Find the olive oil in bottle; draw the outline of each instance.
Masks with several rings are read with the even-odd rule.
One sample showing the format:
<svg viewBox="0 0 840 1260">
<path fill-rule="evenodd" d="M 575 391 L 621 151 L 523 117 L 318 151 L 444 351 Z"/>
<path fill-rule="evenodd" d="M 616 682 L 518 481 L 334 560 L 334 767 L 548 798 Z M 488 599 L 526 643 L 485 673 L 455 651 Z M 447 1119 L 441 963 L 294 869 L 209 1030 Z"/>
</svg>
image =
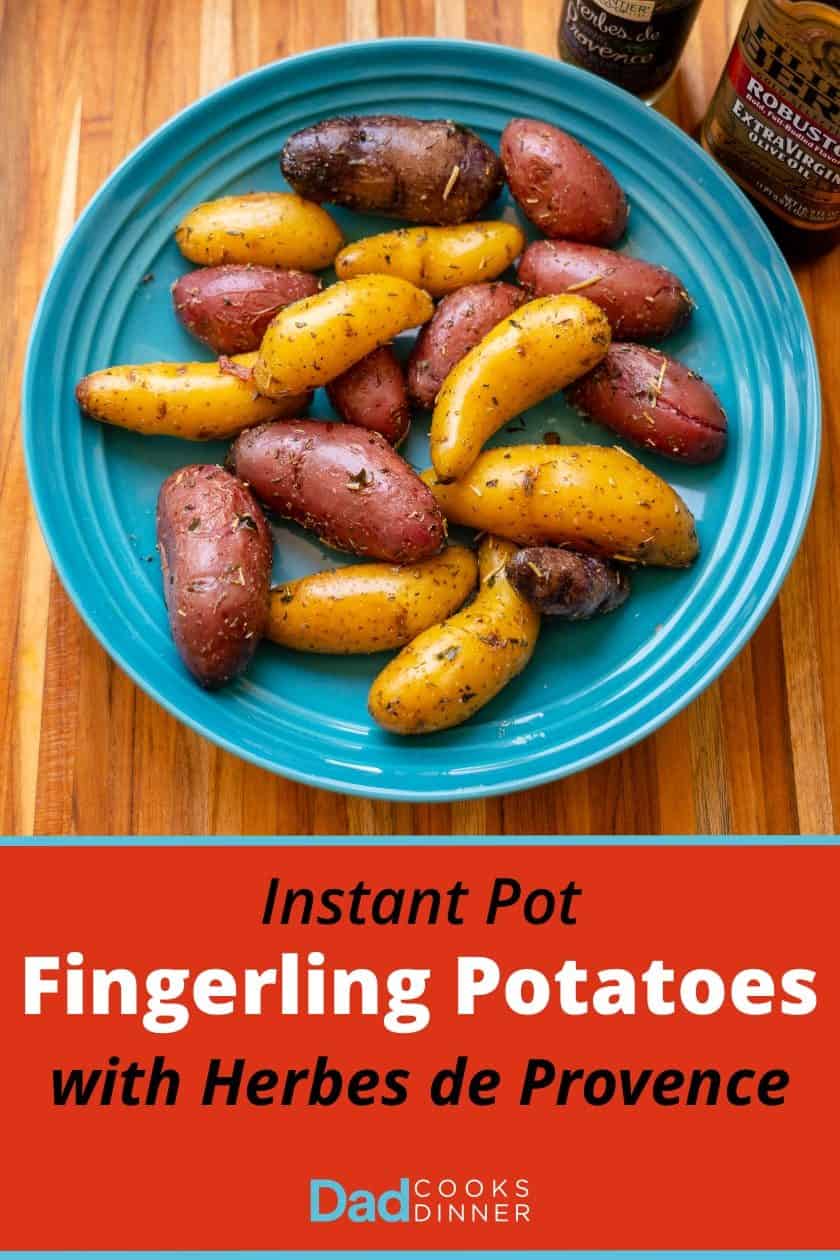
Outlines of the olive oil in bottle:
<svg viewBox="0 0 840 1260">
<path fill-rule="evenodd" d="M 703 145 L 769 217 L 776 220 L 779 242 L 799 251 L 807 238 L 820 251 L 836 241 L 840 224 L 840 0 L 750 0 L 702 129 Z"/>
<path fill-rule="evenodd" d="M 560 58 L 594 72 L 649 102 L 654 101 L 665 89 L 673 74 L 700 7 L 701 0 L 565 0 L 559 28 L 558 43 Z"/>
</svg>

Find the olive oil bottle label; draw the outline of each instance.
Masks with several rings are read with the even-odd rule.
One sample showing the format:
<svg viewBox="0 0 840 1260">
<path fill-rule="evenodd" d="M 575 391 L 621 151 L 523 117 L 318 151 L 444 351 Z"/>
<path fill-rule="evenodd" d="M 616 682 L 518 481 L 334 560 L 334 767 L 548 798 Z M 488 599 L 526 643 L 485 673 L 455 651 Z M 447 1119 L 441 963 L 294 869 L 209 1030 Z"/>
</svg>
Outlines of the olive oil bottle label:
<svg viewBox="0 0 840 1260">
<path fill-rule="evenodd" d="M 703 144 L 751 194 L 785 220 L 807 230 L 835 227 L 840 221 L 840 11 L 825 4 L 798 0 L 751 0 L 703 127 Z"/>
</svg>

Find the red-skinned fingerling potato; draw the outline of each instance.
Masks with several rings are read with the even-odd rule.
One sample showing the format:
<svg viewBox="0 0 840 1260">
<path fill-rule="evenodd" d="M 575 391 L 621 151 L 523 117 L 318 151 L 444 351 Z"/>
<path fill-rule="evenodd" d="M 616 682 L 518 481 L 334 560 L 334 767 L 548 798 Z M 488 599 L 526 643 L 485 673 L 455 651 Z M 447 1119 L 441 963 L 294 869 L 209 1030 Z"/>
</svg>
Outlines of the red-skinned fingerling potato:
<svg viewBox="0 0 840 1260">
<path fill-rule="evenodd" d="M 195 464 L 171 474 L 162 485 L 157 503 L 157 536 L 165 596 L 172 636 L 184 663 L 202 686 L 209 689 L 221 686 L 246 668 L 265 630 L 268 618 L 272 549 L 271 536 L 262 512 L 248 489 L 232 474 L 217 465 Z"/>
<path fill-rule="evenodd" d="M 690 317 L 693 304 L 681 280 L 665 268 L 647 261 L 605 249 L 570 242 L 538 241 L 528 246 L 521 258 L 518 271 L 519 283 L 536 296 L 576 292 L 588 298 L 606 313 L 615 336 L 625 340 L 658 341 L 683 326 Z"/>
<path fill-rule="evenodd" d="M 228 466 L 251 487 L 268 509 L 314 532 L 328 545 L 354 554 L 396 563 L 407 563 L 432 557 L 442 549 L 446 534 L 444 518 L 430 490 L 379 433 L 340 423 L 304 420 L 260 426 L 241 434 L 230 450 Z"/>
<path fill-rule="evenodd" d="M 629 208 L 624 193 L 606 166 L 588 149 L 566 132 L 545 122 L 528 119 L 513 119 L 502 134 L 500 151 L 507 180 L 513 195 L 523 212 L 545 236 L 610 246 L 622 237 L 626 227 Z"/>
<path fill-rule="evenodd" d="M 307 272 L 247 264 L 229 264 L 216 267 L 199 268 L 179 278 L 172 287 L 174 308 L 180 321 L 191 334 L 209 346 L 218 354 L 232 355 L 257 350 L 267 326 L 278 311 L 293 302 L 316 293 L 321 286 L 318 277 Z"/>
<path fill-rule="evenodd" d="M 408 372 L 408 388 L 411 399 L 420 406 L 431 409 L 446 377 L 455 365 L 497 324 L 509 315 L 527 299 L 527 293 L 516 285 L 499 281 L 467 285 L 443 298 L 438 305 L 432 318 L 421 330 L 409 359 Z"/>
<path fill-rule="evenodd" d="M 589 373 L 574 383 L 566 393 L 570 402 L 597 422 L 604 425 L 625 439 L 670 458 L 693 464 L 709 463 L 723 455 L 727 441 L 727 418 L 715 393 L 705 381 L 681 362 L 650 348 L 629 343 L 613 343 L 602 361 Z"/>
<path fill-rule="evenodd" d="M 393 446 L 397 447 L 405 438 L 410 427 L 411 416 L 403 368 L 390 346 L 384 346 L 375 350 L 327 385 L 327 394 L 333 407 L 347 423 L 378 432 Z"/>
</svg>

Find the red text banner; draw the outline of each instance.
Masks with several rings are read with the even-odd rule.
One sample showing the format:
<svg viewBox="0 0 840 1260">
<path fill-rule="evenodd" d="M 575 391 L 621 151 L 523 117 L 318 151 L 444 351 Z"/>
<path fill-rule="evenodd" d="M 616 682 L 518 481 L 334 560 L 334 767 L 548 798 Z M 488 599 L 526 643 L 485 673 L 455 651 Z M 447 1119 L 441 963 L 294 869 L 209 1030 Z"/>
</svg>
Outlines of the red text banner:
<svg viewBox="0 0 840 1260">
<path fill-rule="evenodd" d="M 214 847 L 12 847 L 3 849 L 2 993 L 4 1249 L 279 1249 L 828 1248 L 838 1245 L 836 1165 L 827 1136 L 840 1126 L 836 1065 L 840 1035 L 836 897 L 840 857 L 834 846 L 218 846 Z"/>
</svg>

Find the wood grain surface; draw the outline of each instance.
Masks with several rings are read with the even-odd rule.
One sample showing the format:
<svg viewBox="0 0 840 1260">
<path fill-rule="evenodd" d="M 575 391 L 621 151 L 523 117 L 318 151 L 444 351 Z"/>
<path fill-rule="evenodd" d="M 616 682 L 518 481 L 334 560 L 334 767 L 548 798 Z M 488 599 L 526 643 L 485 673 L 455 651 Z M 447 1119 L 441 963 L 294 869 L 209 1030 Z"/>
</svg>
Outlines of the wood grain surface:
<svg viewBox="0 0 840 1260">
<path fill-rule="evenodd" d="M 0 0 L 0 100 L 3 118 L 0 279 L 4 308 L 0 354 L 4 387 L 0 423 L 0 662 L 0 828 L 8 834 L 334 833 L 338 834 L 649 833 L 833 833 L 840 810 L 840 642 L 832 617 L 840 599 L 834 492 L 840 473 L 840 251 L 794 268 L 820 353 L 825 403 L 822 468 L 808 533 L 780 597 L 747 648 L 701 698 L 650 739 L 585 774 L 527 793 L 455 805 L 413 806 L 355 799 L 295 785 L 221 752 L 167 715 L 115 666 L 84 627 L 53 573 L 29 502 L 19 430 L 19 390 L 27 334 L 45 275 L 73 220 L 115 165 L 153 129 L 196 97 L 263 62 L 344 39 L 431 34 L 499 41 L 553 56 L 560 0 L 100 0 Z M 728 50 L 742 4 L 706 0 L 677 77 L 660 107 L 690 132 L 698 126 Z"/>
</svg>

